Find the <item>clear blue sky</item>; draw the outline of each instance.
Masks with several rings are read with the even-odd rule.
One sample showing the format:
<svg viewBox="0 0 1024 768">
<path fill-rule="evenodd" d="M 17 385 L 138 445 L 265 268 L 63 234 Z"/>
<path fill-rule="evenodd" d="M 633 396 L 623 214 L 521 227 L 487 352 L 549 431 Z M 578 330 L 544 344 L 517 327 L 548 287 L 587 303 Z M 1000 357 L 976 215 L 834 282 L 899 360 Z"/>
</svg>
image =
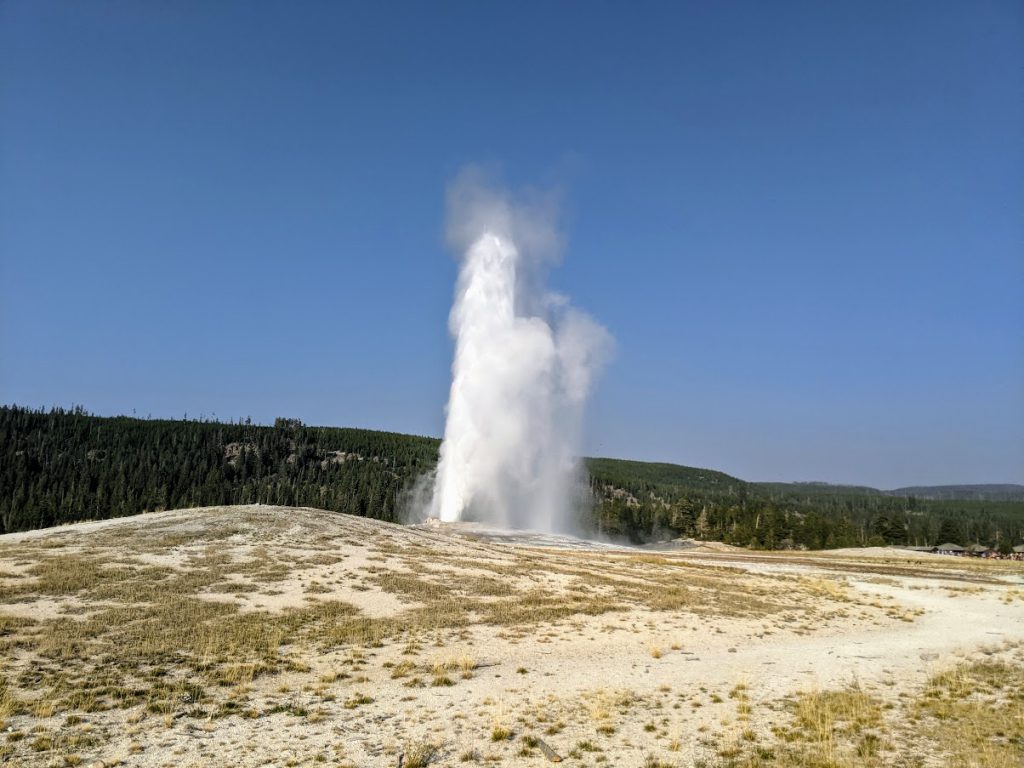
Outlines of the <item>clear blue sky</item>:
<svg viewBox="0 0 1024 768">
<path fill-rule="evenodd" d="M 445 325 L 457 265 L 443 246 L 444 186 L 468 162 L 500 167 L 509 184 L 555 185 L 564 191 L 568 251 L 552 282 L 610 328 L 619 349 L 591 406 L 588 453 L 710 466 L 753 480 L 821 480 L 891 487 L 911 483 L 1024 482 L 1024 9 L 1020 2 L 705 3 L 63 2 L 9 0 L 0 4 L 0 402 L 39 406 L 81 404 L 101 414 L 297 417 L 309 422 L 440 435 L 452 352 Z"/>
</svg>

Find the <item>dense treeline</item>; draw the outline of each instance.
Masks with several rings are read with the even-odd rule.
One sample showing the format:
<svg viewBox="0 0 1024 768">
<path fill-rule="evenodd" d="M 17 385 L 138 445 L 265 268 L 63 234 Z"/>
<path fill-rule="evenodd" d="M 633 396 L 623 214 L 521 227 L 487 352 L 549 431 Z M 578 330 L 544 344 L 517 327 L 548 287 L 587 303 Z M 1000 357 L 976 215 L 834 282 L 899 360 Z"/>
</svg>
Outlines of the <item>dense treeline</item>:
<svg viewBox="0 0 1024 768">
<path fill-rule="evenodd" d="M 400 519 L 403 497 L 417 479 L 437 464 L 438 439 L 355 429 L 308 427 L 295 420 L 278 419 L 273 426 L 203 421 L 169 421 L 95 417 L 81 409 L 37 411 L 16 407 L 0 407 L 0 533 L 179 507 L 256 503 L 308 506 L 388 520 Z M 1024 503 L 1019 501 L 933 500 L 888 495 L 872 489 L 812 484 L 751 484 L 720 472 L 669 465 L 605 459 L 587 459 L 595 505 L 587 518 L 595 532 L 638 542 L 688 536 L 760 548 L 860 546 L 866 544 L 933 544 L 947 542 L 1010 546 L 1024 539 Z"/>
<path fill-rule="evenodd" d="M 396 519 L 398 494 L 436 461 L 438 441 L 429 438 L 353 429 L 305 427 L 295 420 L 280 419 L 273 427 L 212 422 L 148 420 L 92 417 L 80 409 L 44 412 L 4 406 L 0 410 L 0 531 L 7 532 L 48 526 L 84 519 L 98 519 L 180 507 L 256 503 L 309 506 L 389 520 Z"/>
<path fill-rule="evenodd" d="M 769 549 L 803 547 L 811 549 L 883 545 L 932 545 L 949 542 L 960 544 L 977 543 L 1006 550 L 1024 539 L 1024 505 L 1023 501 L 925 500 L 911 496 L 895 496 L 872 488 L 806 483 L 749 483 L 719 472 L 662 464 L 646 464 L 604 459 L 587 459 L 593 493 L 599 501 L 595 511 L 595 524 L 604 534 L 644 541 L 680 536 L 719 541 L 747 547 Z"/>
</svg>

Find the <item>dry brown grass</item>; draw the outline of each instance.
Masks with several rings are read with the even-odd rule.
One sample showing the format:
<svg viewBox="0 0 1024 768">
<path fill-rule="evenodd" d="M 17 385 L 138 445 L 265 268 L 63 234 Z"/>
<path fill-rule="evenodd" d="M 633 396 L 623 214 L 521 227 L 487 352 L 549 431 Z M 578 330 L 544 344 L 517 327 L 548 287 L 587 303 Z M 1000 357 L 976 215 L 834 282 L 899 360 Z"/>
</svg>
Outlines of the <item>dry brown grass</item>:
<svg viewBox="0 0 1024 768">
<path fill-rule="evenodd" d="M 803 692 L 789 705 L 790 721 L 773 726 L 774 739 L 771 743 L 746 746 L 738 742 L 719 751 L 718 768 L 880 768 L 891 765 L 916 766 L 939 764 L 957 768 L 1002 768 L 1024 764 L 1024 667 L 1019 656 L 1008 659 L 968 662 L 931 677 L 923 691 L 912 695 L 900 691 L 895 703 L 886 704 L 858 686 L 840 690 Z"/>
<path fill-rule="evenodd" d="M 518 549 L 479 544 L 479 556 L 435 542 L 395 545 L 387 536 L 350 542 L 362 555 L 341 558 L 329 551 L 337 538 L 303 540 L 298 556 L 282 543 L 287 520 L 247 513 L 228 523 L 196 523 L 195 531 L 130 529 L 56 541 L 32 541 L 0 547 L 0 653 L 18 661 L 0 676 L 0 721 L 14 721 L 23 738 L 0 743 L 0 759 L 34 750 L 43 755 L 84 755 L 110 735 L 83 732 L 77 718 L 125 708 L 154 722 L 222 723 L 218 718 L 285 713 L 311 721 L 329 718 L 324 701 L 352 710 L 370 706 L 374 674 L 399 679 L 417 695 L 432 693 L 427 686 L 465 685 L 481 666 L 468 639 L 480 627 L 512 642 L 530 636 L 543 643 L 583 633 L 584 617 L 608 614 L 607 625 L 620 625 L 620 616 L 662 614 L 658 621 L 684 616 L 695 619 L 758 618 L 783 631 L 814 631 L 836 613 L 855 605 L 879 618 L 894 607 L 861 605 L 839 576 L 810 579 L 774 574 L 737 574 L 736 569 L 686 561 L 678 557 Z M 864 691 L 816 692 L 798 697 L 774 747 L 751 738 L 759 717 L 746 691 L 736 691 L 736 747 L 724 760 L 769 760 L 756 750 L 774 750 L 771 765 L 788 768 L 816 751 L 839 765 L 869 765 L 899 733 L 889 720 L 874 720 L 879 704 Z M 579 701 L 588 743 L 600 750 L 627 738 L 644 708 L 645 735 L 671 745 L 668 726 L 631 692 L 603 691 Z M 912 712 L 920 733 L 931 733 L 932 722 L 985 718 L 991 703 L 973 691 L 968 698 L 974 709 L 959 711 L 954 700 L 933 695 Z M 368 615 L 346 600 L 332 598 L 333 584 L 398 596 L 401 606 L 388 615 Z M 552 737 L 573 722 L 570 711 L 541 708 L 528 725 Z M 254 595 L 299 593 L 291 608 L 260 609 Z M 4 613 L 5 606 L 24 614 L 34 600 L 46 604 L 48 613 L 25 619 Z M 659 659 L 664 652 L 646 636 L 630 648 Z M 383 644 L 405 649 L 408 659 L 382 652 L 386 664 L 368 662 Z M 426 662 L 419 654 L 436 644 L 453 654 Z M 542 671 L 531 660 L 529 677 L 513 676 L 528 686 Z M 1011 688 L 1002 688 L 990 701 L 1011 702 Z M 524 723 L 511 720 L 495 725 L 510 734 Z M 977 753 L 993 748 L 979 736 L 973 743 Z M 331 662 L 314 669 L 317 657 L 336 652 Z M 32 727 L 69 722 L 60 732 Z M 992 720 L 1008 734 L 1014 721 Z M 602 754 L 577 745 L 584 759 Z M 947 686 L 957 687 L 965 678 L 961 673 Z M 657 668 L 675 661 L 671 654 Z"/>
<path fill-rule="evenodd" d="M 410 746 L 407 746 L 403 752 L 404 758 L 403 766 L 406 768 L 425 768 L 439 758 L 440 749 L 439 746 L 431 742 L 421 742 Z"/>
<path fill-rule="evenodd" d="M 911 715 L 929 734 L 949 756 L 951 765 L 992 767 L 1024 764 L 1024 664 L 999 661 L 979 661 L 964 664 L 933 677 L 924 693 L 911 710 Z"/>
<path fill-rule="evenodd" d="M 592 558 L 578 554 L 535 552 L 459 562 L 458 567 L 474 566 L 476 572 L 466 577 L 444 570 L 444 552 L 423 548 L 436 564 L 427 575 L 411 570 L 422 562 L 409 559 L 410 571 L 371 568 L 371 583 L 412 603 L 406 611 L 391 617 L 366 617 L 349 604 L 334 600 L 309 601 L 306 606 L 277 612 L 241 611 L 236 603 L 203 599 L 203 592 L 245 593 L 287 577 L 290 565 L 262 544 L 240 559 L 209 543 L 252 534 L 256 526 L 239 523 L 204 528 L 202 544 L 179 532 L 148 538 L 136 551 L 157 553 L 187 546 L 187 567 L 180 570 L 101 552 L 86 554 L 46 543 L 26 549 L 38 559 L 28 570 L 28 577 L 0 586 L 0 603 L 31 600 L 44 596 L 77 600 L 77 613 L 38 623 L 0 615 L 0 644 L 25 650 L 34 657 L 27 671 L 45 692 L 36 705 L 59 713 L 135 706 L 142 703 L 154 712 L 171 712 L 178 697 L 187 697 L 196 712 L 215 711 L 225 703 L 217 690 L 250 683 L 259 676 L 278 673 L 290 665 L 281 648 L 294 645 L 295 655 L 307 646 L 374 645 L 408 634 L 420 634 L 484 624 L 528 630 L 553 625 L 579 615 L 594 615 L 642 604 L 654 610 L 760 614 L 799 609 L 767 600 L 769 585 L 749 584 L 737 588 L 730 569 L 689 563 L 657 556 L 611 558 L 611 566 L 595 567 Z M 569 578 L 564 590 L 529 585 L 537 569 Z M 291 568 L 334 565 L 340 559 L 327 554 L 299 557 Z M 151 670 L 174 669 L 175 675 L 152 679 Z M 476 663 L 458 665 L 464 676 L 471 676 Z M 448 684 L 445 674 L 434 671 L 434 684 Z M 398 677 L 413 671 L 400 664 L 392 674 Z M 686 586 L 678 583 L 678 571 L 686 571 Z M 807 591 L 817 595 L 821 588 L 811 585 Z M 407 547 L 399 556 L 411 558 Z"/>
</svg>

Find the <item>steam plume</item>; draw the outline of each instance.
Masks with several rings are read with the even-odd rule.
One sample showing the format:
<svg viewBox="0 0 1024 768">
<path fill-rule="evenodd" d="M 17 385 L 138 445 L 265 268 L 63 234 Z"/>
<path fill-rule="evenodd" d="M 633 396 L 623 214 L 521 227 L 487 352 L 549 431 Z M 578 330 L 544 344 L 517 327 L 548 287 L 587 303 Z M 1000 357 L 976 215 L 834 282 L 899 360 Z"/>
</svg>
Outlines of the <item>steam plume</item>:
<svg viewBox="0 0 1024 768">
<path fill-rule="evenodd" d="M 543 286 L 547 269 L 557 261 L 561 247 L 552 203 L 515 201 L 484 183 L 477 171 L 464 172 L 448 190 L 448 234 L 451 245 L 461 254 L 458 281 L 448 326 L 456 341 L 445 432 L 431 503 L 431 514 L 446 522 L 475 518 L 506 527 L 568 532 L 572 527 L 583 409 L 594 379 L 611 348 L 611 337 L 598 323 Z"/>
</svg>

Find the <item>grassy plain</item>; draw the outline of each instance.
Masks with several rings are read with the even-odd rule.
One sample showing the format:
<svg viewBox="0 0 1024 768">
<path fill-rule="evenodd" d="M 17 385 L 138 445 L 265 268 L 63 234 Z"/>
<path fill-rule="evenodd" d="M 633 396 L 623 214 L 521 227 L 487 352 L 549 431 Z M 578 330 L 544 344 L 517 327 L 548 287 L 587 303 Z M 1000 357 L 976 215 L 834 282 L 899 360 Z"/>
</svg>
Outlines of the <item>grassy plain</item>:
<svg viewBox="0 0 1024 768">
<path fill-rule="evenodd" d="M 540 765 L 556 752 L 568 765 L 681 766 L 1004 766 L 1024 763 L 1024 571 L 1020 565 L 920 556 L 888 551 L 770 555 L 717 546 L 661 553 L 491 535 L 474 527 L 405 527 L 314 510 L 249 506 L 168 512 L 0 537 L 0 757 L 16 765 L 399 765 Z"/>
</svg>

